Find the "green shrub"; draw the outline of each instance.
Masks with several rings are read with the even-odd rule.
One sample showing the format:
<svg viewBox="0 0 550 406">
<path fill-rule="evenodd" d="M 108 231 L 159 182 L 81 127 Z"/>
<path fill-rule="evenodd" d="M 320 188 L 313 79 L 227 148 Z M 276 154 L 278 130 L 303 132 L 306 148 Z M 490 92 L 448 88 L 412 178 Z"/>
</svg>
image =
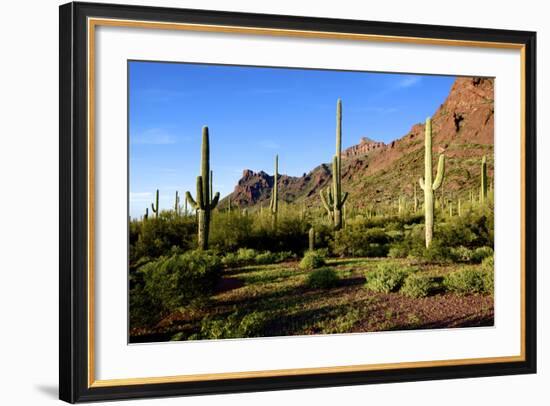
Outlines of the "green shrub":
<svg viewBox="0 0 550 406">
<path fill-rule="evenodd" d="M 300 262 L 299 267 L 302 269 L 314 269 L 319 268 L 325 265 L 325 261 L 326 257 L 322 251 L 318 250 L 311 251 L 307 251 L 304 255 L 303 259 Z"/>
<path fill-rule="evenodd" d="M 222 263 L 225 267 L 232 268 L 240 266 L 240 262 L 237 253 L 233 252 L 232 252 L 225 254 L 221 260 Z"/>
<path fill-rule="evenodd" d="M 163 211 L 159 214 L 159 218 L 151 217 L 146 221 L 131 221 L 129 229 L 130 250 L 129 251 L 130 267 L 133 267 L 135 263 L 143 257 L 157 258 L 161 256 L 166 256 L 170 255 L 172 247 L 178 247 L 184 250 L 194 249 L 196 246 L 196 226 L 194 216 L 176 216 L 173 212 Z"/>
<path fill-rule="evenodd" d="M 240 248 L 237 252 L 237 258 L 241 265 L 246 265 L 255 263 L 256 255 L 257 257 L 258 253 L 256 250 L 248 248 Z"/>
<path fill-rule="evenodd" d="M 403 267 L 398 265 L 386 264 L 380 264 L 375 271 L 366 272 L 365 276 L 366 280 L 365 287 L 371 291 L 385 293 L 394 292 L 400 289 L 406 277 L 417 270 L 416 268 L 408 267 Z"/>
<path fill-rule="evenodd" d="M 392 245 L 388 252 L 388 257 L 391 258 L 405 258 L 409 255 L 409 251 L 405 245 L 401 244 L 395 244 L 397 245 Z"/>
<path fill-rule="evenodd" d="M 470 267 L 451 272 L 444 277 L 444 285 L 449 291 L 464 295 L 466 294 L 487 293 L 492 293 L 492 277 L 491 273 L 479 268 Z"/>
<path fill-rule="evenodd" d="M 335 234 L 332 246 L 332 250 L 335 255 L 343 256 L 362 257 L 385 257 L 388 252 L 388 245 L 390 238 L 382 228 L 368 228 L 363 224 L 359 223 L 338 231 Z"/>
<path fill-rule="evenodd" d="M 472 258 L 473 252 L 474 251 L 464 246 L 457 246 L 459 247 L 454 247 L 450 248 L 451 255 L 453 260 L 456 262 L 470 262 Z"/>
<path fill-rule="evenodd" d="M 479 247 L 477 248 L 473 251 L 471 261 L 477 263 L 481 263 L 485 258 L 492 257 L 494 252 L 492 248 L 490 247 L 485 246 L 483 247 Z"/>
<path fill-rule="evenodd" d="M 492 255 L 488 256 L 482 260 L 481 267 L 484 272 L 484 276 L 483 280 L 484 286 L 484 291 L 489 294 L 494 295 L 494 256 Z"/>
<path fill-rule="evenodd" d="M 235 253 L 227 253 L 221 260 L 223 265 L 230 268 L 235 267 L 254 264 L 261 265 L 280 263 L 296 255 L 290 251 L 285 251 L 273 253 L 269 251 L 257 252 L 256 250 L 245 248 L 241 248 Z"/>
<path fill-rule="evenodd" d="M 192 335 L 189 340 L 206 339 L 246 338 L 264 336 L 263 332 L 267 323 L 270 319 L 269 313 L 256 311 L 249 313 L 244 313 L 240 311 L 236 311 L 228 315 L 212 317 L 207 317 L 202 320 L 200 333 Z"/>
<path fill-rule="evenodd" d="M 484 271 L 494 271 L 494 257 L 495 256 L 492 255 L 488 256 L 482 260 L 481 266 Z"/>
<path fill-rule="evenodd" d="M 131 328 L 144 327 L 150 327 L 157 323 L 161 318 L 163 314 L 163 309 L 160 303 L 154 301 L 152 298 L 140 283 L 130 289 L 129 296 L 129 322 Z"/>
<path fill-rule="evenodd" d="M 166 310 L 173 310 L 190 302 L 211 293 L 221 275 L 221 262 L 218 256 L 210 251 L 200 251 L 196 250 L 167 257 L 162 257 L 141 267 L 138 271 L 143 277 L 144 285 L 144 290 L 148 295 L 154 305 Z"/>
<path fill-rule="evenodd" d="M 323 268 L 317 269 L 309 273 L 307 279 L 307 286 L 318 289 L 327 289 L 336 286 L 339 280 L 338 276 L 335 271 L 331 268 Z"/>
<path fill-rule="evenodd" d="M 441 278 L 436 277 L 422 274 L 411 274 L 406 278 L 404 283 L 400 290 L 400 292 L 407 296 L 415 298 L 419 298 L 426 297 L 433 294 L 441 289 Z"/>
</svg>

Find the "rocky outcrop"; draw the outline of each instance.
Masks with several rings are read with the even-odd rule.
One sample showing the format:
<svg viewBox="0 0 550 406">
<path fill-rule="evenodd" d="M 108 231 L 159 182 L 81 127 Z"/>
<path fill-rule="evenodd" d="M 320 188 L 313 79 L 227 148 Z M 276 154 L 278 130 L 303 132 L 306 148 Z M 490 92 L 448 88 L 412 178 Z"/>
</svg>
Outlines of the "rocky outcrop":
<svg viewBox="0 0 550 406">
<path fill-rule="evenodd" d="M 342 158 L 351 158 L 360 156 L 368 154 L 368 153 L 377 149 L 384 148 L 385 144 L 381 142 L 374 141 L 366 137 L 362 137 L 359 144 L 350 147 L 344 150 L 341 154 Z"/>
</svg>

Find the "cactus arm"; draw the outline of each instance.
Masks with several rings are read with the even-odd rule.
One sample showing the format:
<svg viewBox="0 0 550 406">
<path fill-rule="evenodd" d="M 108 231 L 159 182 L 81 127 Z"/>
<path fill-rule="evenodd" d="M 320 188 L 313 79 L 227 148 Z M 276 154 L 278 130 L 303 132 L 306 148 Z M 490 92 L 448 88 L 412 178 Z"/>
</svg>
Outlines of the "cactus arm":
<svg viewBox="0 0 550 406">
<path fill-rule="evenodd" d="M 324 192 L 323 194 L 323 190 L 320 190 L 319 192 L 321 199 L 323 205 L 326 210 L 330 213 L 332 209 L 330 204 L 327 201 L 327 197 L 326 199 Z"/>
<path fill-rule="evenodd" d="M 198 208 L 197 202 L 194 200 L 190 192 L 188 190 L 186 193 L 186 202 L 188 202 L 192 209 L 195 210 Z"/>
<path fill-rule="evenodd" d="M 209 185 L 210 183 L 209 200 L 212 204 L 213 198 L 213 170 L 210 170 L 210 178 Z M 214 208 L 213 206 L 212 208 Z"/>
<path fill-rule="evenodd" d="M 154 205 L 152 202 L 151 207 L 151 208 L 153 212 L 156 216 L 158 219 L 159 207 L 159 191 L 157 188 L 156 192 L 155 201 Z"/>
<path fill-rule="evenodd" d="M 443 154 L 439 156 L 438 168 L 437 171 L 436 178 L 433 183 L 432 190 L 437 190 L 441 185 L 444 179 L 445 161 L 445 157 Z"/>
<path fill-rule="evenodd" d="M 481 169 L 481 174 L 480 178 L 481 182 L 480 189 L 480 202 L 482 205 L 485 201 L 487 197 L 487 169 L 486 156 L 482 156 Z"/>
<path fill-rule="evenodd" d="M 218 204 L 220 196 L 220 193 L 218 192 L 216 192 L 214 196 L 210 205 L 211 210 L 212 209 L 216 208 L 217 204 Z"/>
<path fill-rule="evenodd" d="M 203 192 L 204 191 L 203 186 L 203 181 L 202 176 L 197 176 L 196 187 L 197 191 L 196 192 L 197 199 L 196 204 L 197 202 L 197 208 L 200 209 L 204 210 L 205 208 L 205 204 Z"/>
<path fill-rule="evenodd" d="M 348 192 L 344 192 L 343 196 L 342 194 L 341 204 L 340 202 L 341 207 L 344 207 L 346 201 L 349 195 Z"/>
</svg>

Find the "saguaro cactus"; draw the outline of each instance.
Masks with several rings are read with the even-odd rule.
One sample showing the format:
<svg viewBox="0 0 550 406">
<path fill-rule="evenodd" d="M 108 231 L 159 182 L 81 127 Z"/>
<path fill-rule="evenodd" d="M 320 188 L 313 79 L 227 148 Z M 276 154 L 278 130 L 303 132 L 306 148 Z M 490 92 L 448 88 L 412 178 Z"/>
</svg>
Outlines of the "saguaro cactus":
<svg viewBox="0 0 550 406">
<path fill-rule="evenodd" d="M 277 225 L 278 205 L 278 155 L 275 156 L 274 173 L 274 178 L 272 191 L 270 203 L 270 210 L 272 218 L 272 225 L 274 229 Z"/>
<path fill-rule="evenodd" d="M 421 188 L 424 192 L 425 229 L 425 238 L 426 248 L 429 248 L 433 235 L 434 211 L 434 191 L 440 187 L 443 181 L 444 175 L 444 156 L 443 154 L 439 156 L 438 168 L 435 180 L 432 183 L 432 123 L 431 118 L 427 118 L 425 125 L 425 177 L 418 180 Z"/>
<path fill-rule="evenodd" d="M 414 213 L 416 213 L 418 209 L 418 204 L 417 189 L 416 182 L 414 182 L 414 194 L 413 198 L 414 202 Z"/>
<path fill-rule="evenodd" d="M 180 211 L 180 199 L 178 191 L 176 189 L 175 196 L 174 211 L 176 215 L 179 215 Z"/>
<path fill-rule="evenodd" d="M 155 212 L 155 218 L 159 218 L 158 217 L 160 211 L 159 208 L 159 191 L 157 188 L 156 193 L 155 201 L 154 205 L 152 202 L 151 207 L 154 214 Z"/>
<path fill-rule="evenodd" d="M 485 202 L 487 198 L 487 191 L 488 187 L 487 176 L 487 167 L 486 156 L 483 156 L 481 163 L 480 186 L 480 203 L 482 206 Z"/>
<path fill-rule="evenodd" d="M 308 236 L 309 238 L 309 250 L 312 251 L 315 249 L 315 230 L 312 226 L 309 230 Z"/>
<path fill-rule="evenodd" d="M 202 142 L 201 165 L 201 175 L 197 176 L 196 187 L 196 201 L 188 190 L 186 193 L 186 199 L 191 207 L 197 211 L 198 234 L 198 248 L 202 250 L 208 249 L 208 241 L 211 212 L 217 205 L 219 200 L 219 192 L 216 192 L 214 197 L 211 196 L 210 177 L 211 173 L 210 168 L 209 141 L 209 131 L 207 125 L 202 128 Z"/>
<path fill-rule="evenodd" d="M 213 194 L 213 170 L 210 170 L 210 178 L 209 182 L 210 188 L 209 192 L 210 196 L 210 202 L 212 202 Z"/>
<path fill-rule="evenodd" d="M 148 207 L 147 209 L 146 207 L 145 212 L 143 219 L 146 220 L 148 219 L 148 213 L 149 215 L 148 211 Z"/>
<path fill-rule="evenodd" d="M 337 114 L 336 119 L 337 123 L 336 130 L 336 153 L 333 158 L 332 167 L 332 190 L 328 187 L 325 195 L 321 189 L 320 194 L 323 205 L 329 214 L 329 217 L 333 222 L 335 230 L 339 230 L 342 226 L 342 209 L 348 196 L 348 192 L 342 193 L 341 186 L 341 148 L 342 132 L 341 128 L 342 120 L 342 104 L 341 99 L 338 99 L 337 104 Z"/>
</svg>

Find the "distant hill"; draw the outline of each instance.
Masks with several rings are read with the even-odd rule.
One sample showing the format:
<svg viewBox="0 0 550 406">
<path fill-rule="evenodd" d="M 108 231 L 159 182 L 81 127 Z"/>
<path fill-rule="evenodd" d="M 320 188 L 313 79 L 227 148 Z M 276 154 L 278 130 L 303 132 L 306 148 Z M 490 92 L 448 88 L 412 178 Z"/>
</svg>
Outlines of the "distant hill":
<svg viewBox="0 0 550 406">
<path fill-rule="evenodd" d="M 480 160 L 483 155 L 487 156 L 489 176 L 493 177 L 494 114 L 494 80 L 486 78 L 457 78 L 446 100 L 432 116 L 434 172 L 439 154 L 444 152 L 446 157 L 445 179 L 440 193 L 447 197 L 467 197 L 471 190 L 478 191 L 479 182 Z M 366 208 L 378 203 L 392 203 L 400 197 L 412 198 L 414 185 L 424 173 L 424 123 L 413 124 L 408 134 L 388 144 L 363 137 L 359 143 L 342 151 L 342 190 L 350 192 L 349 205 L 356 208 Z M 279 192 L 281 201 L 302 203 L 309 207 L 320 206 L 319 190 L 331 183 L 331 168 L 330 164 L 323 163 L 300 177 L 287 176 L 283 174 L 279 176 Z M 257 172 L 245 169 L 233 192 L 223 199 L 219 207 L 225 208 L 229 196 L 232 206 L 249 207 L 268 205 L 273 185 L 273 176 L 263 171 Z M 419 199 L 422 194 L 417 185 Z M 327 151 L 328 159 L 333 151 Z"/>
</svg>

